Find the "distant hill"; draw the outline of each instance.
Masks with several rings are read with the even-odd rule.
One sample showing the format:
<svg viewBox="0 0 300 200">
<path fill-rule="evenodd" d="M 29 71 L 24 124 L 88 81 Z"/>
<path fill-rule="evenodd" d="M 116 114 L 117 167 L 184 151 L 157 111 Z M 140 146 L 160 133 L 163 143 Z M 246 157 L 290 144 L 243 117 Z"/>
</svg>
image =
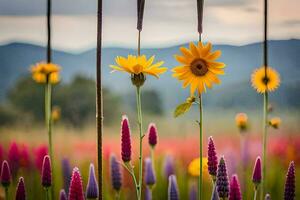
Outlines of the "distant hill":
<svg viewBox="0 0 300 200">
<path fill-rule="evenodd" d="M 223 54 L 220 60 L 227 64 L 226 75 L 221 77 L 223 84 L 216 87 L 205 96 L 205 101 L 212 106 L 235 106 L 239 103 L 251 104 L 256 98 L 260 98 L 249 86 L 250 75 L 254 68 L 261 66 L 262 62 L 262 47 L 261 42 L 242 46 L 220 45 L 215 45 L 214 48 L 222 50 Z M 279 90 L 274 96 L 274 101 L 285 104 L 294 106 L 295 102 L 291 102 L 296 97 L 300 98 L 300 85 L 299 87 L 300 79 L 300 40 L 292 39 L 291 40 L 273 41 L 269 41 L 269 63 L 280 72 L 283 86 Z M 11 44 L 0 46 L 0 66 L 1 70 L 0 77 L 0 99 L 4 100 L 8 88 L 13 86 L 15 80 L 19 77 L 29 73 L 29 66 L 40 61 L 45 60 L 45 49 L 44 47 L 20 43 L 11 43 Z M 54 51 L 53 56 L 53 61 L 63 67 L 62 76 L 64 81 L 68 81 L 76 74 L 83 74 L 95 79 L 95 63 L 96 51 L 93 49 L 88 51 L 76 54 L 59 51 Z M 104 85 L 110 87 L 114 90 L 120 93 L 127 93 L 132 90 L 130 82 L 127 75 L 119 73 L 110 74 L 109 64 L 114 64 L 114 58 L 118 55 L 134 54 L 135 50 L 131 49 L 115 48 L 103 48 L 103 73 Z M 146 83 L 145 87 L 151 87 L 160 91 L 163 97 L 166 107 L 172 107 L 176 104 L 184 99 L 188 94 L 188 90 L 180 90 L 181 84 L 170 76 L 170 71 L 166 74 L 162 75 L 160 79 Z M 158 49 L 143 49 L 141 52 L 147 55 L 156 55 L 156 60 L 164 60 L 167 67 L 171 68 L 179 64 L 173 58 L 174 54 L 179 53 L 178 46 Z M 293 91 L 291 94 L 287 91 Z"/>
</svg>

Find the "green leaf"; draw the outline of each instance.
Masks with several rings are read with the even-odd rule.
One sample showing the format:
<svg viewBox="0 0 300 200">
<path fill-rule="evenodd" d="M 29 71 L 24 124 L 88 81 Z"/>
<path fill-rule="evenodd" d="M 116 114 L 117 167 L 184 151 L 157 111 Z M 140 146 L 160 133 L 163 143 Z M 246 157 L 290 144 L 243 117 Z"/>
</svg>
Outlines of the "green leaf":
<svg viewBox="0 0 300 200">
<path fill-rule="evenodd" d="M 174 116 L 175 118 L 189 111 L 192 105 L 192 103 L 190 102 L 187 102 L 183 103 L 177 106 L 174 112 Z"/>
</svg>

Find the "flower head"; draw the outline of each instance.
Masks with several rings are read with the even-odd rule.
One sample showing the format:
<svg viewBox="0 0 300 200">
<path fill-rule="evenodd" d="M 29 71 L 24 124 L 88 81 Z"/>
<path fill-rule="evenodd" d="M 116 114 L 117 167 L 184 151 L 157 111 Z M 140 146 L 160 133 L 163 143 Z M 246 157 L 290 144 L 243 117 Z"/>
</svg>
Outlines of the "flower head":
<svg viewBox="0 0 300 200">
<path fill-rule="evenodd" d="M 97 199 L 99 195 L 98 184 L 96 178 L 94 166 L 92 163 L 90 164 L 89 175 L 88 182 L 86 192 L 86 198 L 89 199 Z"/>
<path fill-rule="evenodd" d="M 200 158 L 195 158 L 197 159 L 193 159 L 188 166 L 188 171 L 191 176 L 195 176 L 196 177 L 200 176 Z M 208 159 L 205 157 L 203 157 L 202 160 L 202 168 L 204 172 L 207 172 L 208 166 L 207 167 Z"/>
<path fill-rule="evenodd" d="M 11 174 L 9 165 L 7 161 L 5 159 L 2 163 L 1 169 L 1 173 L 0 180 L 3 187 L 9 187 L 9 186 L 11 183 Z"/>
<path fill-rule="evenodd" d="M 235 118 L 236 124 L 240 131 L 244 131 L 247 130 L 248 126 L 248 117 L 246 113 L 238 113 Z"/>
<path fill-rule="evenodd" d="M 67 196 L 65 190 L 63 189 L 61 190 L 60 191 L 59 200 L 67 200 Z"/>
<path fill-rule="evenodd" d="M 131 139 L 130 137 L 131 133 L 129 125 L 129 122 L 127 116 L 123 116 L 122 118 L 121 127 L 121 151 L 122 159 L 125 163 L 130 161 L 131 159 Z"/>
<path fill-rule="evenodd" d="M 150 146 L 154 148 L 156 146 L 157 142 L 157 135 L 158 137 L 156 125 L 154 123 L 150 123 L 152 124 L 149 124 L 148 131 L 148 142 Z"/>
<path fill-rule="evenodd" d="M 217 191 L 219 195 L 220 198 L 228 198 L 229 192 L 229 185 L 227 172 L 226 165 L 224 158 L 225 157 L 221 157 L 220 161 L 219 162 L 217 173 L 217 178 L 216 183 Z"/>
<path fill-rule="evenodd" d="M 114 154 L 112 154 L 110 158 L 110 173 L 112 186 L 114 190 L 119 191 L 121 189 L 122 183 L 122 176 L 121 172 L 120 165 L 117 160 Z"/>
<path fill-rule="evenodd" d="M 83 200 L 85 199 L 83 189 L 81 176 L 78 168 L 76 166 L 73 170 L 71 181 L 70 183 L 69 194 L 68 200 Z"/>
<path fill-rule="evenodd" d="M 35 162 L 36 168 L 40 170 L 41 173 L 42 170 L 43 160 L 46 155 L 48 155 L 48 147 L 45 145 L 41 145 L 34 150 L 35 156 Z"/>
<path fill-rule="evenodd" d="M 262 68 L 257 69 L 252 73 L 251 78 L 252 85 L 255 90 L 259 93 L 264 93 L 267 91 L 271 92 L 274 91 L 279 87 L 280 83 L 280 77 L 277 71 L 270 67 L 268 67 L 266 72 L 265 74 L 265 69 L 264 67 L 260 67 Z"/>
<path fill-rule="evenodd" d="M 238 180 L 238 176 L 237 175 L 233 175 L 230 182 L 229 200 L 242 200 L 241 190 L 240 189 L 240 185 Z"/>
<path fill-rule="evenodd" d="M 59 120 L 61 116 L 61 108 L 58 106 L 54 106 L 51 113 L 51 119 L 55 122 Z"/>
<path fill-rule="evenodd" d="M 47 154 L 47 156 L 45 156 L 43 160 L 42 173 L 42 186 L 46 188 L 50 187 L 52 183 L 52 177 L 51 162 L 50 158 Z"/>
<path fill-rule="evenodd" d="M 150 158 L 145 158 L 145 184 L 148 186 L 153 186 L 156 182 L 155 172 L 154 171 L 152 162 Z"/>
<path fill-rule="evenodd" d="M 253 171 L 252 180 L 253 182 L 256 186 L 261 183 L 262 178 L 261 163 L 261 158 L 259 157 L 257 157 Z"/>
<path fill-rule="evenodd" d="M 31 67 L 32 79 L 38 83 L 48 83 L 54 84 L 58 83 L 60 78 L 59 75 L 60 68 L 58 65 L 51 63 L 46 63 L 40 62 L 42 63 L 37 63 L 36 65 Z"/>
<path fill-rule="evenodd" d="M 217 173 L 217 170 L 218 160 L 215 148 L 214 142 L 212 137 L 209 137 L 208 148 L 208 152 L 207 161 L 208 171 L 211 176 L 212 176 L 213 180 L 214 181 L 215 181 Z"/>
<path fill-rule="evenodd" d="M 175 175 L 170 175 L 169 177 L 168 192 L 168 200 L 179 200 L 179 193 L 176 177 Z"/>
<path fill-rule="evenodd" d="M 31 162 L 28 146 L 24 144 L 21 146 L 20 155 L 20 166 L 24 168 L 29 168 L 31 164 Z"/>
<path fill-rule="evenodd" d="M 285 187 L 284 194 L 284 200 L 294 200 L 295 198 L 295 166 L 293 161 L 291 162 L 290 162 L 288 170 L 286 177 Z"/>
<path fill-rule="evenodd" d="M 214 61 L 221 56 L 221 52 L 220 50 L 213 52 L 212 49 L 212 45 L 209 43 L 204 46 L 202 42 L 198 42 L 198 44 L 190 43 L 189 49 L 182 47 L 180 49 L 183 55 L 175 55 L 176 60 L 183 65 L 176 67 L 171 70 L 175 73 L 172 75 L 178 79 L 178 80 L 183 81 L 183 86 L 184 88 L 190 85 L 190 92 L 192 96 L 196 90 L 200 94 L 206 91 L 206 87 L 211 88 L 213 83 L 217 84 L 221 83 L 217 75 L 221 75 L 224 74 L 224 70 L 225 64 L 220 62 Z"/>
<path fill-rule="evenodd" d="M 65 190 L 67 193 L 68 195 L 69 189 L 72 173 L 72 171 L 70 163 L 68 159 L 67 158 L 63 158 L 61 162 L 62 166 L 62 171 L 64 186 Z"/>
<path fill-rule="evenodd" d="M 163 169 L 164 174 L 167 179 L 170 175 L 175 174 L 174 164 L 174 160 L 172 156 L 168 155 L 167 155 L 164 160 Z"/>
<path fill-rule="evenodd" d="M 271 119 L 270 118 L 269 124 L 270 126 L 276 129 L 278 129 L 281 123 L 281 119 L 279 117 L 275 117 Z"/>
<path fill-rule="evenodd" d="M 25 189 L 24 178 L 22 177 L 20 177 L 17 187 L 15 200 L 26 200 L 26 193 Z"/>
<path fill-rule="evenodd" d="M 18 171 L 20 167 L 20 153 L 18 145 L 17 146 L 16 142 L 15 142 L 11 143 L 11 144 L 9 148 L 8 155 L 8 160 L 11 170 L 13 177 L 16 177 Z"/>
</svg>

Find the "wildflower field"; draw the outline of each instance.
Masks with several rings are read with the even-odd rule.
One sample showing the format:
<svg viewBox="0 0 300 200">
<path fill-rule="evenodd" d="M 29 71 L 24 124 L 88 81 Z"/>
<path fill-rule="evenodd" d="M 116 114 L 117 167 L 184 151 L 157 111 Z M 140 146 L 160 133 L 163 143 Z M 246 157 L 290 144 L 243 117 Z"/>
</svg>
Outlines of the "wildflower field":
<svg viewBox="0 0 300 200">
<path fill-rule="evenodd" d="M 3 69 L 0 75 L 0 200 L 97 200 L 143 200 L 240 200 L 244 199 L 265 200 L 275 199 L 294 200 L 299 199 L 300 183 L 297 177 L 300 167 L 300 148 L 299 59 L 300 43 L 297 39 L 270 41 L 269 36 L 270 8 L 270 2 L 266 0 L 241 10 L 248 14 L 254 12 L 262 17 L 255 19 L 264 25 L 256 30 L 261 32 L 259 42 L 240 46 L 232 44 L 239 39 L 221 31 L 217 35 L 232 36 L 228 45 L 216 44 L 216 30 L 208 32 L 220 16 L 206 20 L 214 11 L 215 5 L 219 13 L 226 13 L 226 5 L 238 12 L 240 4 L 233 6 L 234 2 L 221 2 L 222 6 L 201 0 L 195 0 L 193 5 L 186 2 L 170 2 L 163 4 L 154 1 L 140 0 L 128 3 L 134 5 L 135 15 L 127 19 L 134 19 L 135 27 L 122 18 L 123 2 L 113 8 L 100 0 L 92 7 L 95 15 L 87 20 L 95 30 L 93 46 L 97 48 L 78 53 L 55 50 L 52 45 L 59 47 L 58 38 L 62 44 L 73 38 L 69 32 L 65 41 L 61 39 L 62 35 L 56 34 L 57 23 L 65 24 L 72 16 L 60 18 L 61 13 L 72 14 L 71 10 L 59 5 L 55 0 L 46 0 L 44 9 L 47 44 L 43 47 L 31 44 L 11 44 L 0 46 L 0 65 Z M 153 14 L 161 9 L 159 5 L 167 9 L 173 6 L 188 16 L 181 25 L 192 24 L 193 30 L 183 34 L 186 38 L 181 41 L 179 35 L 157 37 L 150 27 L 161 24 L 148 19 L 147 9 Z M 25 10 L 5 4 L 10 12 L 19 12 L 36 20 L 41 11 L 39 6 L 32 8 L 25 6 Z M 122 8 L 116 13 L 124 29 L 107 34 L 105 28 L 113 26 L 109 17 L 113 9 Z M 111 42 L 112 47 L 104 47 L 103 40 L 117 34 L 121 37 L 128 36 L 128 41 Z M 84 9 L 91 2 L 77 10 L 83 16 L 92 11 Z M 158 43 L 152 48 L 144 44 L 146 40 Z M 68 43 L 74 47 L 89 38 Z M 163 47 L 159 42 L 170 40 L 170 47 Z M 253 41 L 254 36 L 248 33 L 244 42 Z M 237 34 L 242 39 L 242 25 Z M 230 12 L 220 18 L 232 16 L 234 12 Z M 35 39 L 39 36 L 32 34 Z"/>
</svg>

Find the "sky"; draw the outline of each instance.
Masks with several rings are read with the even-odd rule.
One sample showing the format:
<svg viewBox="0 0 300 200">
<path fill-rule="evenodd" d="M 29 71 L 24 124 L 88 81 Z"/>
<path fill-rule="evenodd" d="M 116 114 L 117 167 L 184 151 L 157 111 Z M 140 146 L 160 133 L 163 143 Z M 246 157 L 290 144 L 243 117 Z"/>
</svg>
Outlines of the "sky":
<svg viewBox="0 0 300 200">
<path fill-rule="evenodd" d="M 240 45 L 261 41 L 263 36 L 263 0 L 207 0 L 204 4 L 204 27 L 203 40 L 214 43 Z M 142 47 L 165 47 L 192 41 L 198 39 L 197 28 L 196 0 L 146 0 L 145 6 L 144 23 L 142 34 Z M 96 43 L 96 16 L 97 0 L 52 0 L 53 8 L 52 30 L 53 32 L 53 46 L 55 49 L 73 52 L 80 52 L 95 47 Z M 6 44 L 12 42 L 24 42 L 41 45 L 46 45 L 46 0 L 0 0 L 0 44 Z M 128 47 L 133 48 L 137 46 L 136 13 L 136 0 L 103 0 L 103 42 L 104 46 Z M 299 12 L 300 0 L 269 0 L 269 39 L 281 39 L 300 38 L 300 16 Z"/>
</svg>

